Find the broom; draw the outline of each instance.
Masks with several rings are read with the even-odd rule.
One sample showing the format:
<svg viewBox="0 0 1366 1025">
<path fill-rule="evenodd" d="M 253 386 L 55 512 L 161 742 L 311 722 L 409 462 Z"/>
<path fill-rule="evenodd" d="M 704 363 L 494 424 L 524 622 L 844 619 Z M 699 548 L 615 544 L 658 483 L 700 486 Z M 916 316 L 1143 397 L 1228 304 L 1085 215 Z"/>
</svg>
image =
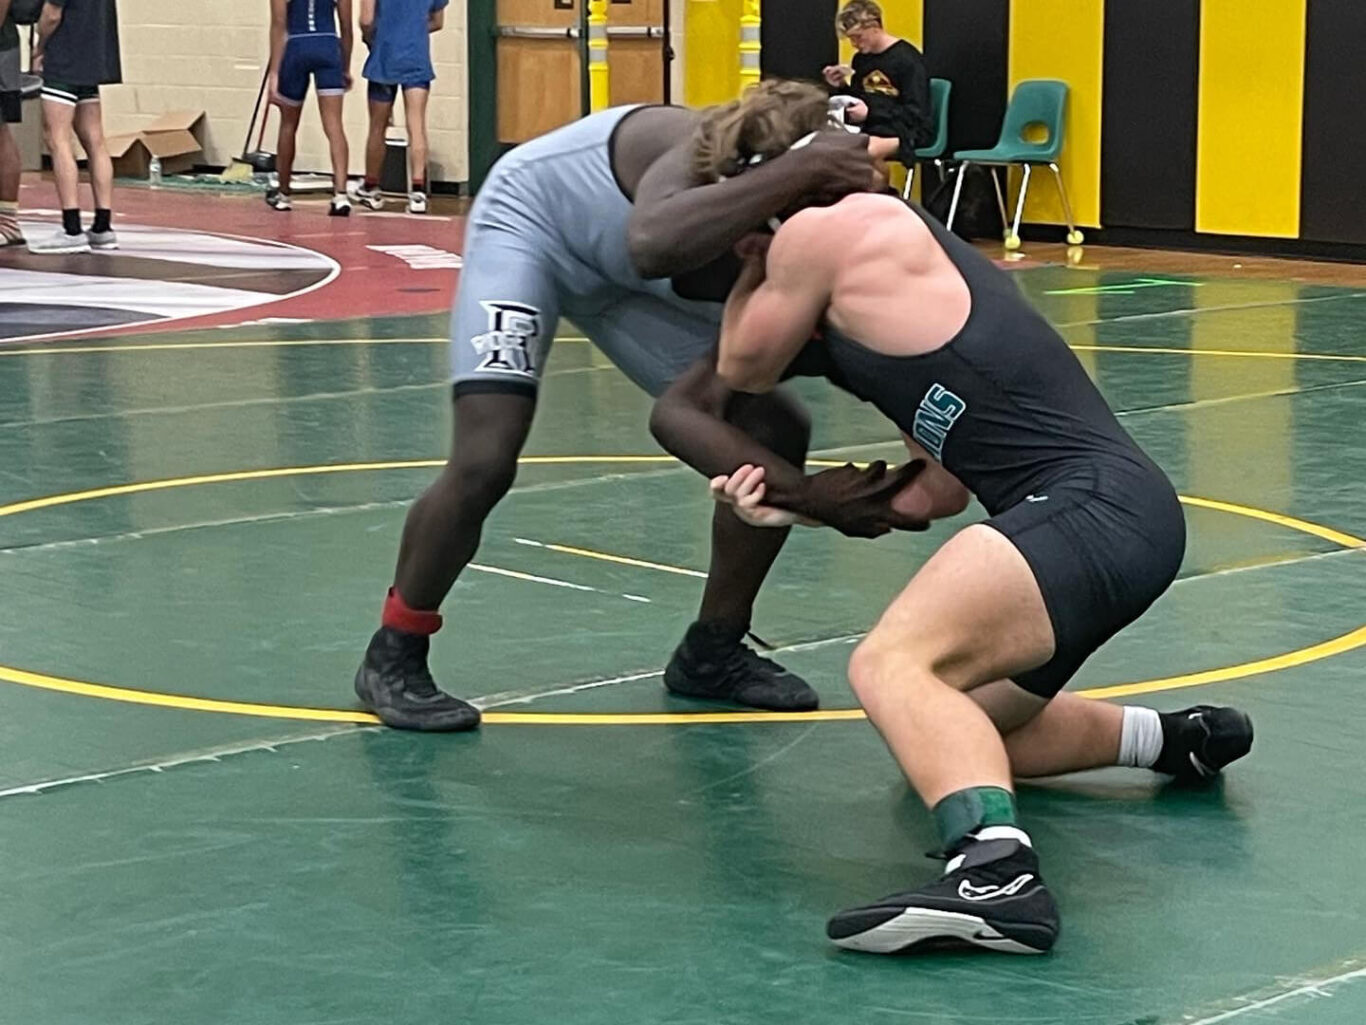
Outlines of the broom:
<svg viewBox="0 0 1366 1025">
<path fill-rule="evenodd" d="M 270 104 L 266 102 L 264 112 L 260 111 L 269 74 L 269 66 L 264 69 L 258 94 L 246 135 L 241 156 L 233 158 L 231 163 L 221 176 L 224 181 L 238 181 L 249 180 L 257 173 L 267 173 L 275 169 L 275 156 L 262 149 L 269 114 Z M 248 151 L 251 141 L 252 133 L 256 129 L 258 114 L 260 118 L 260 126 L 255 151 Z"/>
</svg>

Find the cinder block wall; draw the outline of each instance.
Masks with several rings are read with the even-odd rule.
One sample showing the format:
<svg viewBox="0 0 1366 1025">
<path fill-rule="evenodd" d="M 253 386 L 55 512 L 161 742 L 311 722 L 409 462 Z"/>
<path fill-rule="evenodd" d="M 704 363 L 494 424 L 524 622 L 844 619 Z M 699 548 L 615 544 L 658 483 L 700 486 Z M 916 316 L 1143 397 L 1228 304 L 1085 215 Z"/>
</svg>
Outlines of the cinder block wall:
<svg viewBox="0 0 1366 1025">
<path fill-rule="evenodd" d="M 269 4 L 264 0 L 118 0 L 125 84 L 103 90 L 106 128 L 110 134 L 136 129 L 166 110 L 191 107 L 206 110 L 205 150 L 208 163 L 224 164 L 240 152 L 269 50 Z M 437 76 L 429 106 L 432 181 L 460 182 L 468 179 L 466 0 L 452 0 L 446 10 L 445 28 L 433 37 L 433 61 Z M 352 69 L 356 84 L 346 98 L 345 113 L 352 173 L 362 172 L 367 113 L 362 68 L 366 52 L 358 31 Z M 311 93 L 300 130 L 297 169 L 323 171 L 330 166 L 326 142 Z M 272 112 L 265 148 L 273 151 L 278 117 Z M 402 125 L 402 101 L 395 110 Z"/>
</svg>

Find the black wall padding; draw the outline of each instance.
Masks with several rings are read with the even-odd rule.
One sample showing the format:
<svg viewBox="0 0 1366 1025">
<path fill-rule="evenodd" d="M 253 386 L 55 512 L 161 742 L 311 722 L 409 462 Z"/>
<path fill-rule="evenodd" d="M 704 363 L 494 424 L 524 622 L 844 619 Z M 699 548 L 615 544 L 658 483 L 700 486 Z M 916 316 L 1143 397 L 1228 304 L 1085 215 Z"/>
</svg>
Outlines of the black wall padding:
<svg viewBox="0 0 1366 1025">
<path fill-rule="evenodd" d="M 1366 190 L 1361 169 L 1366 150 L 1366 4 L 1358 0 L 1309 0 L 1308 8 L 1301 185 L 1301 238 L 1319 241 L 1366 243 Z M 1255 156 L 1251 156 L 1248 173 L 1256 175 Z"/>
<path fill-rule="evenodd" d="M 925 59 L 931 76 L 949 79 L 953 84 L 950 114 L 949 150 L 990 147 L 997 141 L 1007 100 L 1009 0 L 926 0 L 924 12 Z"/>
<path fill-rule="evenodd" d="M 762 19 L 761 36 L 761 68 L 764 76 L 814 80 L 820 80 L 822 68 L 838 62 L 839 49 L 835 26 L 836 0 L 765 0 L 761 8 Z"/>
<path fill-rule="evenodd" d="M 930 76 L 951 80 L 948 154 L 961 149 L 989 148 L 997 142 L 1007 102 L 1008 73 L 1009 0 L 926 0 L 924 8 L 924 54 Z M 967 177 L 954 231 L 967 238 L 999 237 L 1002 227 L 989 177 L 978 168 Z M 932 185 L 933 174 L 925 178 L 927 208 L 942 221 L 947 215 L 949 199 L 947 192 Z"/>
<path fill-rule="evenodd" d="M 1101 164 L 1101 219 L 1103 226 L 1194 230 L 1195 208 L 1200 21 L 1199 0 L 1107 0 L 1105 8 L 1102 153 Z M 1254 157 L 1249 161 L 1248 174 L 1256 174 Z"/>
</svg>

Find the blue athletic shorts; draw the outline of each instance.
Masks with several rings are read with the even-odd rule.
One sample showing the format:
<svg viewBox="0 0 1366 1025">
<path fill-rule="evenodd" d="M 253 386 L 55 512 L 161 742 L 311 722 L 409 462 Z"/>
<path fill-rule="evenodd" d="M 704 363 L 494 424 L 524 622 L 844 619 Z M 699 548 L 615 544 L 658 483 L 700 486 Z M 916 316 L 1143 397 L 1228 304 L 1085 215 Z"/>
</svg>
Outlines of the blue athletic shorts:
<svg viewBox="0 0 1366 1025">
<path fill-rule="evenodd" d="M 288 37 L 278 73 L 278 93 L 284 101 L 294 106 L 302 105 L 306 96 L 311 75 L 319 95 L 340 95 L 346 92 L 340 40 L 336 35 L 320 33 Z"/>
<path fill-rule="evenodd" d="M 396 101 L 399 89 L 419 89 L 430 90 L 431 81 L 417 82 L 409 82 L 397 84 L 371 81 L 368 85 L 368 98 L 371 102 L 387 104 L 392 104 Z"/>
</svg>

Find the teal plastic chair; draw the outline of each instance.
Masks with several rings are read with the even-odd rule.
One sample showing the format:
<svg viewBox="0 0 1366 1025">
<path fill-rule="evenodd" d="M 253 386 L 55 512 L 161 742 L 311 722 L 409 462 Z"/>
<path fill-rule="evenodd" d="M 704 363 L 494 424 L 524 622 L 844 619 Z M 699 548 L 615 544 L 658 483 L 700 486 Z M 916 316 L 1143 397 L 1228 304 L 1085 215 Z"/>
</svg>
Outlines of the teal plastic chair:
<svg viewBox="0 0 1366 1025">
<path fill-rule="evenodd" d="M 937 168 L 942 168 L 943 164 L 942 158 L 947 148 L 949 103 L 953 83 L 944 79 L 932 78 L 929 83 L 932 118 L 936 127 L 936 133 L 929 145 L 916 149 L 914 153 L 915 159 L 907 165 L 907 175 L 902 194 L 903 200 L 909 200 L 918 164 L 921 160 L 932 160 Z"/>
<path fill-rule="evenodd" d="M 1047 165 L 1053 173 L 1062 202 L 1068 229 L 1067 243 L 1079 246 L 1085 239 L 1076 227 L 1069 199 L 1057 160 L 1063 147 L 1065 114 L 1069 88 L 1065 82 L 1054 80 L 1029 80 L 1020 82 L 1009 101 L 998 143 L 991 149 L 958 151 L 953 156 L 960 166 L 946 226 L 952 229 L 966 172 L 971 164 L 980 164 L 990 168 L 1005 231 L 1005 248 L 1014 250 L 1020 247 L 1019 229 L 1033 167 Z M 1005 195 L 998 173 L 999 167 L 1022 166 L 1022 181 L 1012 226 L 1006 211 Z M 1041 130 L 1043 134 L 1041 141 L 1031 141 L 1028 136 Z"/>
</svg>

